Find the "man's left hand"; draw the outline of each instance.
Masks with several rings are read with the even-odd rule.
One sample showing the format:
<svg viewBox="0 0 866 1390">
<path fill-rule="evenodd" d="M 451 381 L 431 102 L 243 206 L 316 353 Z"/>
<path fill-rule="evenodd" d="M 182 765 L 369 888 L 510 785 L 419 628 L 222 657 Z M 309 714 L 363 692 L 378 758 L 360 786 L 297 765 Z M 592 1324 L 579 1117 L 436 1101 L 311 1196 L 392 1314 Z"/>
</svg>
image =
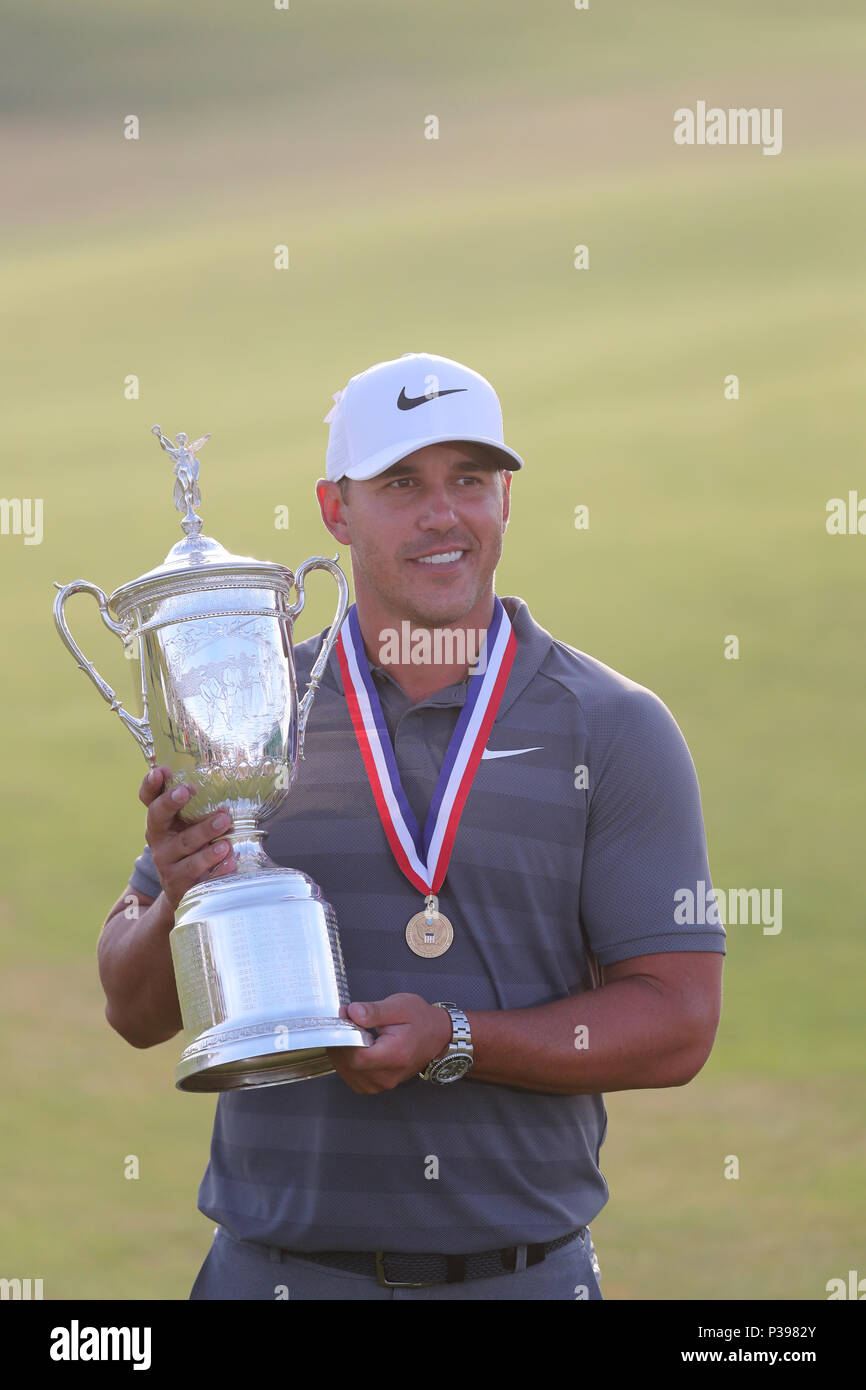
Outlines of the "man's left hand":
<svg viewBox="0 0 866 1390">
<path fill-rule="evenodd" d="M 338 1074 L 357 1094 L 373 1094 L 392 1089 L 423 1071 L 432 1059 L 445 1052 L 452 1039 L 452 1022 L 448 1011 L 434 1006 L 415 994 L 399 993 L 375 1002 L 354 1002 L 341 1008 L 341 1016 L 367 1030 L 375 1029 L 378 1036 L 370 1047 L 340 1047 L 327 1049 L 328 1055 Z"/>
</svg>

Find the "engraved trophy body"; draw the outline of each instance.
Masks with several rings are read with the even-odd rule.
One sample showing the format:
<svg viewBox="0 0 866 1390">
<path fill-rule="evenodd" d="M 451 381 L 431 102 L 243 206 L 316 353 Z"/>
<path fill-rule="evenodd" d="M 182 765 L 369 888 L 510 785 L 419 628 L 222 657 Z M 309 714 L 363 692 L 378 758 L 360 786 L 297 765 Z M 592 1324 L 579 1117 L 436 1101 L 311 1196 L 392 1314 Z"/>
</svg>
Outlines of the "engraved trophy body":
<svg viewBox="0 0 866 1390">
<path fill-rule="evenodd" d="M 178 1089 L 216 1091 L 301 1080 L 334 1072 L 326 1047 L 368 1045 L 371 1037 L 339 1014 L 350 1000 L 335 915 L 316 884 L 304 873 L 275 865 L 264 852 L 262 824 L 280 808 L 294 781 L 313 698 L 348 607 L 348 582 L 336 562 L 312 556 L 294 572 L 281 565 L 233 555 L 200 531 L 197 451 L 210 436 L 189 445 L 182 433 L 174 446 L 154 427 L 160 443 L 175 461 L 175 501 L 185 533 L 161 566 L 107 595 L 84 580 L 58 587 L 53 613 L 62 640 L 137 741 L 151 766 L 169 765 L 174 780 L 198 789 L 179 813 L 183 821 L 197 820 L 226 805 L 234 819 L 229 838 L 237 864 L 237 872 L 193 886 L 180 901 L 170 939 L 180 1007 L 189 1041 L 174 1072 Z M 131 716 L 74 641 L 65 620 L 65 602 L 74 592 L 92 593 L 106 625 L 140 656 L 142 718 Z M 299 702 L 293 652 L 293 623 L 305 605 L 305 576 L 317 567 L 333 574 L 340 590 L 337 611 Z"/>
</svg>

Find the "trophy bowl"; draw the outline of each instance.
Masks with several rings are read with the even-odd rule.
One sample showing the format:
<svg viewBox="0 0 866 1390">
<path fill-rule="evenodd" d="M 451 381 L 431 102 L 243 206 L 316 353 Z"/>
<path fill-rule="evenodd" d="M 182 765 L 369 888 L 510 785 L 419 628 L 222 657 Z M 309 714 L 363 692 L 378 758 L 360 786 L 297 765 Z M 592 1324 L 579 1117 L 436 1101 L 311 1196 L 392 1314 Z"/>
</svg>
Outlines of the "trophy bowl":
<svg viewBox="0 0 866 1390">
<path fill-rule="evenodd" d="M 53 612 L 61 639 L 136 740 L 151 766 L 168 765 L 174 781 L 196 789 L 179 816 L 190 823 L 226 806 L 234 821 L 229 833 L 237 870 L 193 886 L 180 901 L 169 938 L 183 1023 L 189 1039 L 174 1073 L 177 1088 L 192 1091 L 217 1091 L 298 1081 L 334 1072 L 328 1047 L 370 1045 L 371 1037 L 339 1013 L 350 1000 L 335 913 L 308 875 L 273 863 L 263 849 L 263 824 L 286 801 L 304 753 L 304 734 L 313 698 L 348 607 L 348 583 L 335 558 L 310 557 L 295 572 L 278 564 L 233 555 L 200 531 L 197 451 L 209 436 L 188 447 L 182 433 L 173 447 L 155 425 L 161 446 L 175 459 L 175 501 L 185 534 L 158 568 L 116 589 L 110 596 L 86 580 L 58 586 Z M 76 592 L 89 592 L 97 601 L 102 619 L 140 661 L 142 717 L 129 714 L 74 641 L 65 619 L 65 603 Z M 338 607 L 299 702 L 293 650 L 293 624 L 305 604 L 304 578 L 313 568 L 329 570 L 339 586 Z"/>
</svg>

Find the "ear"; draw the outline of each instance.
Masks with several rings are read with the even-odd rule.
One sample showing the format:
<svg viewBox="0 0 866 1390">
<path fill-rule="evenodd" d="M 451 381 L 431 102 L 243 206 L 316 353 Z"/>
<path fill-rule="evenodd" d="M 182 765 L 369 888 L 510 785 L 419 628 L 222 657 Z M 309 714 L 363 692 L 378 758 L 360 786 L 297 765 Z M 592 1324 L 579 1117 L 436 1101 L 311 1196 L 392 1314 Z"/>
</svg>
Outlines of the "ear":
<svg viewBox="0 0 866 1390">
<path fill-rule="evenodd" d="M 341 492 L 337 483 L 319 478 L 315 488 L 323 522 L 330 534 L 343 545 L 351 545 L 351 540 L 345 516 L 345 508 Z"/>
<path fill-rule="evenodd" d="M 502 525 L 503 533 L 507 526 L 510 514 L 510 490 L 512 479 L 512 472 L 507 470 L 502 470 L 503 488 L 503 504 Z"/>
</svg>

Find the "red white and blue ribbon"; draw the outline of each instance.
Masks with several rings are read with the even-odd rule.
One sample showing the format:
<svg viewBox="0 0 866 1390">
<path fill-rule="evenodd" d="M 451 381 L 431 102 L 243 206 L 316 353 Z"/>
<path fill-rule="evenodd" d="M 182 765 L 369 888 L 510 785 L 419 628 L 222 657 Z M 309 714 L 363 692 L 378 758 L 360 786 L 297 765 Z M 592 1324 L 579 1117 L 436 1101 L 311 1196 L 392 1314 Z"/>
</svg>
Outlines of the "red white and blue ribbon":
<svg viewBox="0 0 866 1390">
<path fill-rule="evenodd" d="M 339 635 L 336 648 L 351 718 L 380 818 L 394 856 L 402 872 L 424 895 L 436 894 L 445 877 L 461 815 L 500 704 L 518 646 L 510 620 L 499 598 L 494 595 L 494 614 L 480 653 L 477 672 L 470 673 L 467 696 L 445 755 L 422 836 L 402 786 L 387 726 L 368 664 L 355 604 L 350 608 Z"/>
</svg>

